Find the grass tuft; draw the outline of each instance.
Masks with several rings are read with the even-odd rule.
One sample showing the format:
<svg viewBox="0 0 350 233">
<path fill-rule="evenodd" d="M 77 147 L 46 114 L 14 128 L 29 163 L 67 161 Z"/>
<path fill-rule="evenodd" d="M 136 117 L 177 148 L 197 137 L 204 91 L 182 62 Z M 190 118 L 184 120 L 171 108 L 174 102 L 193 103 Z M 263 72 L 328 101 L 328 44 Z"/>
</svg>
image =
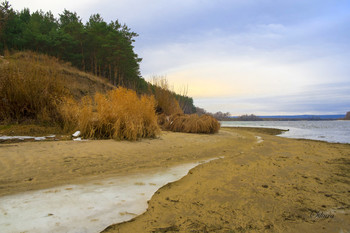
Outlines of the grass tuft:
<svg viewBox="0 0 350 233">
<path fill-rule="evenodd" d="M 136 140 L 140 138 L 154 138 L 160 131 L 157 122 L 157 118 L 155 112 L 155 99 L 151 96 L 138 96 L 135 91 L 120 87 L 105 94 L 97 93 L 94 98 L 84 97 L 80 103 L 72 99 L 66 99 L 62 107 L 65 113 L 64 117 L 64 128 L 68 130 L 74 129 L 79 129 L 82 133 L 83 137 L 88 138 L 104 139 L 111 138 L 118 140 Z"/>
<path fill-rule="evenodd" d="M 164 122 L 163 127 L 163 129 L 175 132 L 195 133 L 212 134 L 216 133 L 218 132 L 220 128 L 220 124 L 214 117 L 207 115 L 198 116 L 197 114 L 185 115 L 179 114 L 168 117 L 162 117 L 160 121 Z"/>
</svg>

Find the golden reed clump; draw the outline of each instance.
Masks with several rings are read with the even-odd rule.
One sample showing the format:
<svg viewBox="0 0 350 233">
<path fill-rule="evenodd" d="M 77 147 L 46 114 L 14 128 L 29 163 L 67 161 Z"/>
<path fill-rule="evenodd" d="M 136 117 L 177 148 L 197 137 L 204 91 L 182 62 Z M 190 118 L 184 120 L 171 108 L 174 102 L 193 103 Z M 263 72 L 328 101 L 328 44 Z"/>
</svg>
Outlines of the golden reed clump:
<svg viewBox="0 0 350 233">
<path fill-rule="evenodd" d="M 77 129 L 81 131 L 84 138 L 95 138 L 99 139 L 106 138 L 111 138 L 119 140 L 136 140 L 140 138 L 151 138 L 156 136 L 160 131 L 157 122 L 157 117 L 155 113 L 155 101 L 153 96 L 138 96 L 135 91 L 120 87 L 105 94 L 97 93 L 93 100 L 88 97 L 84 97 L 80 104 L 72 99 L 66 99 L 61 107 L 64 121 L 64 127 L 66 130 Z"/>
<path fill-rule="evenodd" d="M 179 114 L 168 117 L 163 116 L 161 121 L 164 122 L 163 127 L 163 129 L 168 130 L 175 132 L 195 133 L 212 134 L 216 133 L 218 132 L 220 128 L 220 124 L 214 117 L 207 115 L 198 116 L 197 114 L 185 115 Z"/>
</svg>

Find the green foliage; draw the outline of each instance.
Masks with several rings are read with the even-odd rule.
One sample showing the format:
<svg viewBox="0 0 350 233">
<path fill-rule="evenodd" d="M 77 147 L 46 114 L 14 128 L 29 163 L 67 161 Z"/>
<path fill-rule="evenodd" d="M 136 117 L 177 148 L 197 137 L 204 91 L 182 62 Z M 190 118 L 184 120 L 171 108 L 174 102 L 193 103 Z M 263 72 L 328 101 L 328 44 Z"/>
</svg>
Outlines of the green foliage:
<svg viewBox="0 0 350 233">
<path fill-rule="evenodd" d="M 107 24 L 99 14 L 91 15 L 88 21 L 84 24 L 77 13 L 64 10 L 57 20 L 51 12 L 38 11 L 31 13 L 29 9 L 24 9 L 19 12 L 15 12 L 11 7 L 10 3 L 6 1 L 0 4 L 0 54 L 4 54 L 7 50 L 18 50 L 22 51 L 29 50 L 49 55 L 70 63 L 81 70 L 86 71 L 98 76 L 107 78 L 114 86 L 121 86 L 136 90 L 137 94 L 142 94 L 146 93 L 151 94 L 163 93 L 162 96 L 172 100 L 170 105 L 163 101 L 158 100 L 158 103 L 164 103 L 161 112 L 167 108 L 177 110 L 167 111 L 168 115 L 180 112 L 178 105 L 185 114 L 195 113 L 195 109 L 192 98 L 186 96 L 186 93 L 178 94 L 169 90 L 162 91 L 155 86 L 150 88 L 148 83 L 142 78 L 139 69 L 139 64 L 142 60 L 134 51 L 133 41 L 138 35 L 125 25 L 120 24 L 117 20 Z"/>
<path fill-rule="evenodd" d="M 193 102 L 193 98 L 185 95 L 182 95 L 176 94 L 175 97 L 184 113 L 187 114 L 191 114 L 196 113 L 196 107 L 195 107 Z"/>
<path fill-rule="evenodd" d="M 164 114 L 168 116 L 181 113 L 192 114 L 196 112 L 196 109 L 193 103 L 193 99 L 187 96 L 187 91 L 185 90 L 180 94 L 175 93 L 171 88 L 165 76 L 154 76 L 148 86 L 149 93 L 154 95 L 157 102 L 157 114 Z"/>
<path fill-rule="evenodd" d="M 126 25 L 122 25 L 117 21 L 107 24 L 99 14 L 92 15 L 84 25 L 81 19 L 76 13 L 65 10 L 59 15 L 59 19 L 56 19 L 51 12 L 35 11 L 37 12 L 31 13 L 28 8 L 16 13 L 12 8 L 9 3 L 6 1 L 0 4 L 0 54 L 4 54 L 5 50 L 30 50 L 47 54 L 69 62 L 81 70 L 90 72 L 96 75 L 108 78 L 111 83 L 117 86 L 122 86 L 134 89 L 141 93 L 147 92 L 147 84 L 145 80 L 140 77 L 139 64 L 141 60 L 135 52 L 133 44 L 134 40 L 138 35 L 130 30 Z"/>
</svg>

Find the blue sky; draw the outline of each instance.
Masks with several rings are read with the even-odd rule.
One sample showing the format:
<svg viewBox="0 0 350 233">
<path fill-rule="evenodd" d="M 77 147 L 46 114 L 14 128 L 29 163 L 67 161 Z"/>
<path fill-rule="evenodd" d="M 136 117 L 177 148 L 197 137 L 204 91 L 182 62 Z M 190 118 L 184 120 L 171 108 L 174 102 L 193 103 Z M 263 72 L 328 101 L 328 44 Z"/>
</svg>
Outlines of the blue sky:
<svg viewBox="0 0 350 233">
<path fill-rule="evenodd" d="M 116 0 L 101 0 L 73 1 L 63 0 L 56 3 L 39 0 L 14 0 L 9 2 L 18 10 L 28 7 L 33 11 L 39 9 L 50 10 L 56 15 L 66 9 L 77 12 L 85 21 L 92 13 L 100 13 L 106 21 L 117 20 L 123 22 L 140 35 L 136 40 L 135 50 L 143 60 L 140 71 L 146 80 L 155 75 L 165 75 L 176 91 L 188 85 L 188 94 L 193 97 L 196 105 L 212 112 L 221 111 L 237 115 L 251 113 L 262 115 L 281 114 L 336 114 L 350 111 L 350 1 L 304 0 L 221 0 L 214 1 L 204 0 Z"/>
</svg>

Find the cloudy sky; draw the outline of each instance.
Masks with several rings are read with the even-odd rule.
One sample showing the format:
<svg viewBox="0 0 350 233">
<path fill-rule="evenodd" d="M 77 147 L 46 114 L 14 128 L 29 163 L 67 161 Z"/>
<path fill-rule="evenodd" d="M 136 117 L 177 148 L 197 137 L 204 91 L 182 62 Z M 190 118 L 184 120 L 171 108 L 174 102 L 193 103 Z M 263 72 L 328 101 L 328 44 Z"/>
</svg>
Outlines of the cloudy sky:
<svg viewBox="0 0 350 233">
<path fill-rule="evenodd" d="M 274 114 L 340 114 L 350 111 L 350 0 L 344 0 L 182 0 L 62 0 L 55 2 L 39 0 L 9 0 L 16 11 L 27 7 L 34 11 L 40 9 L 47 11 L 51 10 L 56 16 L 65 8 L 76 12 L 86 21 L 92 13 L 100 13 L 107 22 L 118 19 L 140 35 L 136 40 L 135 50 L 143 60 L 141 67 L 142 76 L 147 80 L 154 75 L 165 75 L 177 91 L 188 85 L 188 95 L 192 96 L 196 105 L 212 112 L 220 111 L 229 112 L 234 115 L 247 114 L 269 115 Z"/>
</svg>

